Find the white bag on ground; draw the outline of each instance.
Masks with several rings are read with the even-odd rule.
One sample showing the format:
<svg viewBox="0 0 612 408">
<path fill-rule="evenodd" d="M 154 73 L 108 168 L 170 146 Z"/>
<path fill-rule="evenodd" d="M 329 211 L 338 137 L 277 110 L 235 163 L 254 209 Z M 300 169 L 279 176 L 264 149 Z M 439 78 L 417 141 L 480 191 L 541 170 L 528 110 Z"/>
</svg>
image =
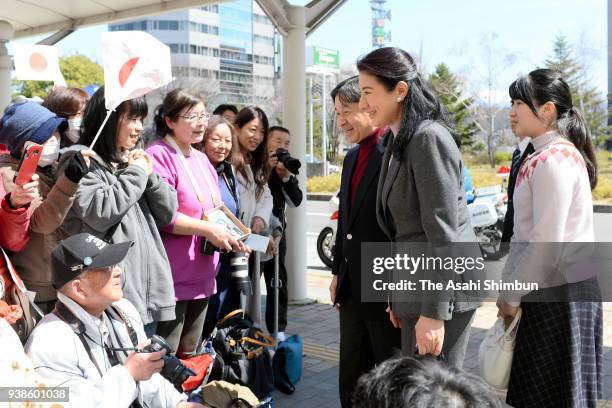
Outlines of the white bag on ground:
<svg viewBox="0 0 612 408">
<path fill-rule="evenodd" d="M 499 389 L 506 389 L 508 386 L 515 344 L 516 335 L 522 312 L 520 307 L 515 317 L 506 330 L 504 326 L 504 319 L 500 316 L 495 323 L 488 331 L 483 341 L 480 346 L 478 355 L 479 369 L 482 378 L 490 385 Z"/>
</svg>

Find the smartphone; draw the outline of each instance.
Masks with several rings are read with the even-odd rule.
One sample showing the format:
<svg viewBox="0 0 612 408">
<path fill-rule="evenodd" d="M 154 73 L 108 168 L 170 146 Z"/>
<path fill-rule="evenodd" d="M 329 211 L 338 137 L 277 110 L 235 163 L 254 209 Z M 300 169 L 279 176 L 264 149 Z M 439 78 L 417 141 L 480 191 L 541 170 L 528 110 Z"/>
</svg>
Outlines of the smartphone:
<svg viewBox="0 0 612 408">
<path fill-rule="evenodd" d="M 13 180 L 15 184 L 21 186 L 31 181 L 32 177 L 35 172 L 44 147 L 39 144 L 28 142 L 24 147 L 24 151 L 19 163 Z"/>
</svg>

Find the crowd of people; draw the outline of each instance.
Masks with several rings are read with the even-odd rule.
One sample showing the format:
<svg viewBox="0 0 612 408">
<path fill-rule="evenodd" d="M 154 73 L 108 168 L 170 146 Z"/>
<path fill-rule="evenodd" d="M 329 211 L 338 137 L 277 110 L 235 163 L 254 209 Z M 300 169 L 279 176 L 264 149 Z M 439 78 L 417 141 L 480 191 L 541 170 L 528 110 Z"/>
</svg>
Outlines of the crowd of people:
<svg viewBox="0 0 612 408">
<path fill-rule="evenodd" d="M 30 101 L 11 103 L 0 120 L 0 142 L 5 146 L 0 162 L 2 204 L 0 242 L 4 251 L 1 314 L 14 328 L 40 381 L 52 386 L 69 386 L 72 406 L 152 406 L 175 407 L 196 406 L 159 375 L 165 351 L 138 353 L 155 333 L 163 338 L 178 358 L 188 358 L 202 352 L 202 344 L 221 317 L 246 305 L 240 293 L 251 293 L 249 276 L 233 279 L 230 265 L 237 256 L 250 257 L 251 250 L 230 227 L 213 221 L 207 214 L 221 209 L 233 215 L 247 232 L 268 238 L 267 256 L 280 255 L 279 340 L 284 340 L 287 305 L 285 254 L 285 205 L 300 206 L 303 197 L 297 179 L 277 157 L 277 150 L 290 148 L 290 130 L 279 126 L 270 128 L 265 112 L 257 107 L 218 106 L 215 116 L 208 113 L 206 99 L 195 92 L 180 88 L 168 92 L 154 112 L 154 136 L 145 146 L 142 139 L 143 123 L 150 109 L 144 96 L 121 103 L 102 127 L 107 113 L 103 87 L 91 96 L 77 88 L 55 88 L 41 104 Z M 26 184 L 14 183 L 24 152 L 34 142 L 43 148 L 34 174 Z M 272 287 L 270 271 L 269 262 L 261 262 L 268 287 Z M 273 331 L 273 310 L 265 312 L 268 331 Z M 273 291 L 269 289 L 268 304 L 273 305 Z M 26 291 L 17 290 L 22 278 Z M 31 307 L 28 293 L 36 293 Z"/>
<path fill-rule="evenodd" d="M 72 406 L 159 407 L 199 407 L 159 374 L 167 351 L 139 352 L 148 347 L 153 334 L 165 338 L 172 354 L 184 359 L 196 355 L 219 319 L 243 305 L 257 263 L 239 230 L 214 222 L 211 215 L 220 209 L 269 241 L 267 251 L 259 257 L 268 292 L 265 323 L 271 333 L 274 329 L 274 289 L 278 288 L 278 340 L 284 340 L 287 318 L 286 230 L 286 206 L 299 206 L 304 198 L 293 166 L 287 160 L 292 131 L 270 123 L 262 108 L 220 105 L 210 115 L 205 97 L 187 89 L 171 89 L 154 111 L 154 138 L 143 143 L 143 124 L 150 110 L 145 97 L 123 101 L 107 119 L 103 87 L 90 97 L 80 89 L 58 87 L 41 104 L 29 101 L 10 104 L 0 120 L 0 142 L 7 148 L 0 157 L 0 247 L 0 285 L 1 377 L 22 370 L 10 378 L 19 385 L 69 386 Z M 353 147 L 345 157 L 341 180 L 340 203 L 330 295 L 340 319 L 339 397 L 343 407 L 413 406 L 494 407 L 500 404 L 482 381 L 461 371 L 473 320 L 480 303 L 459 291 L 445 291 L 417 302 L 403 302 L 390 295 L 388 303 L 367 303 L 362 298 L 361 260 L 362 242 L 427 242 L 435 245 L 476 241 L 468 216 L 459 139 L 446 111 L 419 72 L 412 56 L 399 48 L 380 48 L 357 60 L 358 75 L 340 82 L 331 93 L 339 126 Z M 522 143 L 514 157 L 509 189 L 509 208 L 504 239 L 521 242 L 594 242 L 591 191 L 597 182 L 597 166 L 586 123 L 572 101 L 570 88 L 557 71 L 538 69 L 518 79 L 509 86 L 511 127 Z M 497 302 L 500 317 L 511 319 L 522 309 L 506 402 L 517 407 L 593 407 L 602 395 L 602 307 L 600 302 L 530 303 L 501 295 Z M 31 142 L 43 146 L 34 175 L 25 183 L 14 183 L 23 153 Z M 523 275 L 532 250 L 512 246 L 503 274 L 507 280 Z M 279 257 L 279 285 L 274 283 L 274 255 Z M 248 259 L 248 269 L 235 272 L 236 261 Z M 592 282 L 571 282 L 575 291 Z"/>
</svg>

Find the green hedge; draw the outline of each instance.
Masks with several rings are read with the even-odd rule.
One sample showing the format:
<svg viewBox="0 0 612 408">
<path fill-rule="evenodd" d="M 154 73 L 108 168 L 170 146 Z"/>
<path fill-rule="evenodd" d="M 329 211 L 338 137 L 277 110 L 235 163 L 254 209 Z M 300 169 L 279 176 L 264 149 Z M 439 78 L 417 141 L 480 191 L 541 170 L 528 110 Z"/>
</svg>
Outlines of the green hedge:
<svg viewBox="0 0 612 408">
<path fill-rule="evenodd" d="M 335 193 L 340 187 L 341 177 L 341 173 L 334 173 L 327 176 L 317 176 L 308 178 L 307 183 L 307 192 L 312 193 Z"/>
<path fill-rule="evenodd" d="M 496 159 L 499 163 L 496 168 L 492 168 L 487 164 L 482 164 L 481 158 L 465 157 L 472 179 L 472 184 L 474 188 L 502 184 L 502 178 L 496 175 L 497 168 L 503 164 L 510 165 L 511 159 L 511 153 L 496 152 Z M 598 170 L 598 184 L 596 188 L 593 192 L 593 201 L 602 204 L 612 204 L 612 153 L 603 151 L 597 152 Z M 312 177 L 307 180 L 307 192 L 312 193 L 334 193 L 339 189 L 341 177 L 340 173 L 334 173 L 324 177 Z"/>
</svg>

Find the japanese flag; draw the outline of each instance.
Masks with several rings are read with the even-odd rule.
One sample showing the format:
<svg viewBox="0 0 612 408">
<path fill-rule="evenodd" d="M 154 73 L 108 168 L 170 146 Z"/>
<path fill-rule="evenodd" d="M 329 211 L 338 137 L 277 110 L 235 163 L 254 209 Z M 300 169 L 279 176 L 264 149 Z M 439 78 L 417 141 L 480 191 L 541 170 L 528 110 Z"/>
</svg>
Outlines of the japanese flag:
<svg viewBox="0 0 612 408">
<path fill-rule="evenodd" d="M 57 48 L 53 46 L 32 44 L 27 44 L 13 43 L 13 55 L 16 78 L 20 80 L 54 81 L 56 84 L 65 85 L 65 81 L 59 67 L 59 61 Z"/>
<path fill-rule="evenodd" d="M 141 96 L 172 81 L 170 51 L 169 47 L 159 41 L 149 34 L 141 31 L 117 31 L 102 33 L 103 58 L 105 87 L 105 100 L 107 109 L 113 110 L 124 101 Z"/>
</svg>

